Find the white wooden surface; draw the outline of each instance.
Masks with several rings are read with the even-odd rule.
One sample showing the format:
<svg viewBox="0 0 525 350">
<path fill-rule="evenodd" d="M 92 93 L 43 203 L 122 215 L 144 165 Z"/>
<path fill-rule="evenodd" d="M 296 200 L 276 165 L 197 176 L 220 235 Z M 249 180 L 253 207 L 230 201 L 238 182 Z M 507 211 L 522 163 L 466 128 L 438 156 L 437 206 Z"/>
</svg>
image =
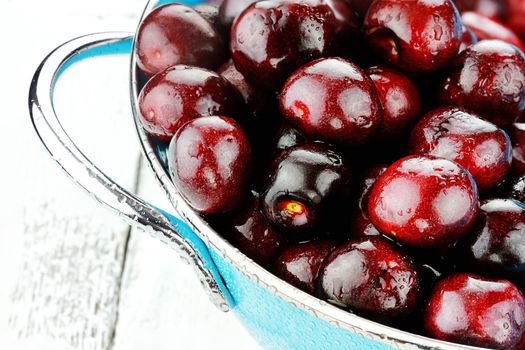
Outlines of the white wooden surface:
<svg viewBox="0 0 525 350">
<path fill-rule="evenodd" d="M 48 51 L 67 39 L 91 32 L 111 30 L 133 30 L 144 5 L 143 0 L 37 1 L 3 0 L 0 15 L 0 62 L 2 82 L 0 86 L 0 154 L 2 159 L 0 177 L 0 333 L 0 349 L 119 349 L 230 349 L 234 348 L 253 349 L 258 347 L 231 314 L 223 314 L 212 307 L 189 267 L 183 264 L 170 249 L 142 233 L 131 230 L 76 187 L 56 166 L 38 141 L 30 123 L 27 110 L 27 91 L 34 69 Z M 57 88 L 58 101 L 56 106 L 58 113 L 75 117 L 64 120 L 64 126 L 91 158 L 120 183 L 131 189 L 136 188 L 148 199 L 165 209 L 169 207 L 147 169 L 140 165 L 138 147 L 127 104 L 127 62 L 125 58 L 115 58 L 106 61 L 96 60 L 70 70 Z"/>
</svg>

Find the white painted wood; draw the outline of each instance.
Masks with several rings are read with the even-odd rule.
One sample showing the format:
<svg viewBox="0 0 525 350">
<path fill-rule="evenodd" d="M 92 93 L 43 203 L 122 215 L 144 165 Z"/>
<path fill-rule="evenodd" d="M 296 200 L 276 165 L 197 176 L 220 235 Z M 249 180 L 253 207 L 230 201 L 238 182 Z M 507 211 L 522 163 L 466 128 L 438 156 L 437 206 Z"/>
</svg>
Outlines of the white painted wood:
<svg viewBox="0 0 525 350">
<path fill-rule="evenodd" d="M 144 5 L 144 0 L 92 0 L 83 2 L 62 0 L 28 1 L 4 0 L 0 17 L 2 83 L 0 87 L 0 154 L 2 162 L 0 179 L 0 349 L 91 349 L 143 349 L 192 348 L 192 341 L 199 347 L 252 349 L 256 346 L 232 315 L 220 313 L 209 303 L 191 269 L 183 264 L 169 248 L 139 233 L 132 233 L 124 268 L 125 251 L 129 228 L 83 193 L 52 162 L 33 132 L 27 112 L 27 92 L 34 69 L 48 51 L 63 41 L 90 32 L 110 30 L 133 30 Z M 63 124 L 90 156 L 121 183 L 131 188 L 135 181 L 138 148 L 127 103 L 126 61 L 122 59 L 106 63 L 94 62 L 88 66 L 65 76 L 57 94 L 65 94 L 56 107 L 59 112 L 72 114 L 79 119 L 67 119 Z M 158 203 L 160 196 L 150 178 L 141 189 Z M 83 95 L 75 93 L 78 85 L 88 92 Z M 123 122 L 123 116 L 129 115 L 128 123 Z M 79 123 L 74 120 L 94 121 Z"/>
<path fill-rule="evenodd" d="M 182 264 L 174 252 L 162 243 L 152 239 L 147 235 L 139 231 L 133 230 L 130 239 L 123 280 L 114 350 L 139 350 L 148 348 L 160 350 L 183 349 L 204 349 L 208 348 L 223 349 L 255 349 L 259 348 L 243 328 L 232 312 L 224 314 L 212 306 L 189 265 Z M 162 208 L 169 208 L 169 204 L 163 195 L 149 169 L 143 165 L 139 191 L 144 198 Z"/>
<path fill-rule="evenodd" d="M 22 135 L 5 133 L 4 138 L 23 152 L 12 152 L 18 173 L 4 173 L 3 186 L 16 191 L 8 208 L 2 208 L 2 223 L 11 221 L 10 210 L 17 209 L 21 212 L 15 223 L 16 229 L 2 230 L 2 251 L 7 251 L 6 257 L 15 253 L 8 262 L 2 258 L 2 270 L 8 268 L 13 271 L 11 284 L 1 300 L 5 306 L 1 321 L 8 336 L 15 339 L 30 340 L 37 338 L 41 342 L 78 349 L 108 349 L 112 340 L 117 312 L 121 276 L 129 227 L 98 206 L 94 201 L 79 190 L 64 176 L 37 142 L 35 135 L 29 128 L 27 112 L 19 116 L 24 118 L 27 129 Z M 64 121 L 64 125 L 87 151 L 87 155 L 97 160 L 103 168 L 110 169 L 124 186 L 133 187 L 136 180 L 136 166 L 139 152 L 132 123 L 121 125 L 130 111 L 124 107 L 127 100 L 126 68 L 127 60 L 121 59 L 106 62 L 99 60 L 77 67 L 66 73 L 57 87 L 57 113 L 75 117 Z M 115 86 L 114 96 L 100 89 L 100 86 Z M 122 65 L 120 77 L 111 73 Z M 112 140 L 111 149 L 101 140 Z M 13 242 L 18 246 L 18 250 L 12 249 Z M 117 129 L 120 137 L 114 138 Z M 80 88 L 78 82 L 84 82 Z M 21 137 L 24 143 L 19 144 Z"/>
</svg>

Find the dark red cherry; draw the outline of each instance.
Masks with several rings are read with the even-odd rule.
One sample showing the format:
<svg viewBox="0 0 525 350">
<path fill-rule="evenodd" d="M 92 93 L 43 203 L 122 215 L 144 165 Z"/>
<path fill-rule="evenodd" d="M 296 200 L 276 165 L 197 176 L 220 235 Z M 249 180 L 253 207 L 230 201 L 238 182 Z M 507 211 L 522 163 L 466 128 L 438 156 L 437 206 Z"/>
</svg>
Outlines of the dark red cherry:
<svg viewBox="0 0 525 350">
<path fill-rule="evenodd" d="M 509 199 L 513 199 L 522 203 L 525 203 L 525 175 L 513 175 L 507 177 L 496 190 L 496 196 Z"/>
<path fill-rule="evenodd" d="M 474 33 L 469 28 L 464 25 L 463 24 L 462 29 L 461 43 L 460 45 L 459 52 L 461 52 L 465 50 L 465 49 L 478 42 L 478 39 Z"/>
<path fill-rule="evenodd" d="M 293 73 L 285 83 L 280 96 L 280 109 L 285 120 L 296 126 L 308 136 L 318 139 L 347 146 L 361 144 L 371 139 L 378 130 L 381 124 L 381 107 L 377 92 L 371 79 L 357 65 L 340 58 L 324 58 L 312 62 L 302 67 Z"/>
<path fill-rule="evenodd" d="M 357 200 L 351 211 L 351 236 L 355 238 L 360 238 L 368 236 L 375 236 L 380 235 L 380 233 L 371 222 L 368 213 L 368 204 L 370 191 L 377 178 L 387 169 L 387 165 L 383 164 L 379 164 L 367 170 L 359 180 L 359 184 L 357 194 Z"/>
<path fill-rule="evenodd" d="M 510 136 L 512 141 L 513 147 L 513 160 L 512 167 L 515 173 L 521 175 L 525 175 L 525 123 L 514 123 L 510 128 Z"/>
<path fill-rule="evenodd" d="M 258 0 L 223 0 L 222 4 L 220 5 L 219 10 L 220 22 L 223 27 L 229 29 L 236 18 L 248 7 L 252 4 Z"/>
<path fill-rule="evenodd" d="M 168 142 L 178 129 L 184 124 L 192 119 L 214 115 L 224 115 L 232 117 L 239 115 L 239 106 L 241 102 L 237 92 L 226 80 L 214 72 L 200 68 L 181 65 L 177 65 L 162 72 L 151 79 L 144 87 L 139 96 L 139 105 L 142 124 L 149 134 Z"/>
<path fill-rule="evenodd" d="M 222 34 L 223 30 L 220 23 L 219 15 L 219 11 L 218 7 L 208 4 L 198 4 L 193 7 L 193 9 L 211 24 L 216 30 L 220 34 Z"/>
<path fill-rule="evenodd" d="M 221 230 L 227 234 L 231 242 L 245 254 L 258 263 L 265 267 L 273 267 L 274 263 L 287 244 L 286 240 L 283 235 L 276 230 L 269 222 L 261 211 L 258 198 L 252 195 L 249 198 L 233 216 L 234 217 L 222 220 L 221 225 Z"/>
<path fill-rule="evenodd" d="M 505 41 L 510 44 L 514 45 L 522 51 L 525 51 L 525 46 L 517 35 L 510 29 L 498 22 L 475 12 L 466 12 L 462 14 L 462 21 L 464 25 L 473 31 L 473 32 L 479 40 L 490 40 L 492 39 Z"/>
<path fill-rule="evenodd" d="M 504 2 L 507 8 L 505 24 L 515 32 L 523 40 L 525 40 L 525 21 L 523 20 L 525 17 L 525 0 L 506 0 Z"/>
<path fill-rule="evenodd" d="M 140 69 L 149 76 L 156 74 L 171 66 L 178 64 L 184 64 L 213 69 L 219 66 L 227 58 L 227 50 L 225 44 L 211 23 L 198 14 L 195 10 L 187 6 L 175 3 L 165 5 L 154 10 L 144 19 L 139 28 L 137 38 L 137 63 Z"/>
<path fill-rule="evenodd" d="M 409 129 L 414 125 L 421 112 L 421 99 L 418 90 L 412 81 L 401 73 L 383 66 L 375 66 L 367 69 L 366 73 L 373 81 L 379 96 L 383 113 L 382 124 L 380 130 L 380 136 L 391 139 L 400 137 L 407 133 Z"/>
<path fill-rule="evenodd" d="M 287 248 L 276 261 L 276 274 L 284 280 L 298 288 L 310 294 L 315 295 L 319 271 L 324 260 L 336 247 L 335 242 L 320 240 L 300 244 Z"/>
<path fill-rule="evenodd" d="M 172 180 L 181 193 L 193 208 L 201 213 L 212 214 L 227 212 L 237 207 L 244 199 L 249 191 L 250 177 L 252 162 L 252 155 L 249 142 L 242 129 L 232 118 L 215 117 L 199 118 L 190 121 L 180 128 L 170 143 L 168 157 L 169 168 Z"/>
<path fill-rule="evenodd" d="M 351 8 L 355 10 L 359 17 L 359 18 L 364 19 L 365 16 L 373 0 L 348 0 L 346 1 L 350 4 Z"/>
<path fill-rule="evenodd" d="M 503 1 L 499 0 L 455 0 L 454 2 L 460 12 L 460 13 L 469 12 L 471 11 L 479 14 L 494 20 L 501 20 L 507 15 L 506 11 L 506 7 Z"/>
<path fill-rule="evenodd" d="M 286 149 L 290 148 L 294 146 L 303 144 L 307 143 L 307 139 L 301 132 L 294 128 L 289 126 L 290 125 L 282 124 L 278 130 L 274 138 L 275 151 L 279 154 Z"/>
<path fill-rule="evenodd" d="M 509 138 L 503 130 L 498 128 L 493 124 L 480 118 L 477 115 L 458 108 L 442 107 L 428 113 L 421 119 L 413 130 L 410 138 L 411 150 L 414 154 L 426 154 L 451 160 L 466 168 L 470 173 L 476 182 L 480 191 L 485 191 L 498 185 L 505 177 L 511 166 L 512 158 L 512 146 Z"/>
<path fill-rule="evenodd" d="M 413 72 L 428 72 L 435 71 L 447 65 L 457 54 L 461 40 L 461 19 L 453 3 L 449 0 L 438 0 L 434 1 L 414 0 L 403 1 L 393 0 L 376 0 L 370 6 L 364 20 L 364 34 L 371 48 L 385 60 L 404 71 Z"/>
<path fill-rule="evenodd" d="M 340 219 L 338 215 L 339 211 L 335 208 L 346 200 L 350 179 L 350 169 L 342 155 L 330 147 L 320 143 L 314 143 L 295 146 L 285 150 L 274 160 L 267 174 L 267 178 L 261 196 L 263 210 L 267 218 L 274 224 L 285 232 L 290 239 L 301 242 L 312 235 L 319 234 L 328 229 L 329 225 Z"/>
<path fill-rule="evenodd" d="M 237 68 L 246 78 L 257 86 L 265 88 L 271 91 L 278 91 L 286 79 L 293 71 L 309 61 L 320 57 L 333 55 L 342 49 L 344 41 L 342 37 L 357 25 L 348 21 L 348 14 L 340 10 L 344 4 L 342 0 L 333 1 L 319 0 L 264 0 L 251 5 L 236 19 L 232 27 L 230 45 L 233 60 Z"/>
<path fill-rule="evenodd" d="M 462 107 L 473 111 L 500 127 L 508 127 L 520 117 L 525 109 L 525 56 L 512 45 L 498 40 L 483 40 L 469 47 L 461 53 L 445 79 L 439 90 L 439 99 L 443 105 Z"/>
<path fill-rule="evenodd" d="M 432 294 L 426 310 L 425 323 L 426 333 L 430 336 L 437 339 L 470 345 L 505 350 L 520 350 L 525 346 L 525 298 L 516 286 L 506 280 L 485 278 L 471 274 L 457 273 L 444 279 L 438 283 Z"/>
<path fill-rule="evenodd" d="M 339 247 L 326 258 L 319 274 L 319 282 L 323 297 L 330 302 L 375 320 L 384 321 L 391 321 L 401 317 L 407 316 L 417 309 L 420 296 L 420 279 L 414 263 L 402 252 L 390 242 L 380 237 L 368 237 L 363 239 L 350 241 Z"/>
<path fill-rule="evenodd" d="M 469 236 L 464 250 L 472 267 L 481 273 L 501 277 L 505 277 L 521 283 L 525 287 L 525 205 L 510 199 L 492 199 L 482 203 L 476 225 L 473 231 Z"/>
<path fill-rule="evenodd" d="M 446 246 L 468 233 L 475 221 L 479 207 L 477 187 L 470 174 L 463 168 L 456 163 L 449 160 L 430 156 L 409 156 L 399 160 L 386 169 L 373 185 L 370 194 L 368 206 L 368 214 L 373 225 L 381 232 L 406 245 L 427 248 Z"/>
<path fill-rule="evenodd" d="M 247 108 L 250 118 L 243 118 L 240 122 L 249 130 L 256 133 L 263 134 L 267 137 L 269 136 L 268 130 L 274 131 L 277 129 L 278 101 L 274 95 L 255 87 L 253 84 L 249 83 L 239 71 L 235 67 L 231 60 L 218 69 L 218 73 L 232 84 L 238 91 L 242 97 Z"/>
</svg>

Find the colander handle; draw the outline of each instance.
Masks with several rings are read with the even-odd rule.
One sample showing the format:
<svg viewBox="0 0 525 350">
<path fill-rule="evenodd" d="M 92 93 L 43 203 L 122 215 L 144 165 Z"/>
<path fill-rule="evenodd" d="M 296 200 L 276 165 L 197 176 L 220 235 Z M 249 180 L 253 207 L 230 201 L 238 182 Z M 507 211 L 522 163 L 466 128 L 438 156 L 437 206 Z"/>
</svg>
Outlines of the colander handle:
<svg viewBox="0 0 525 350">
<path fill-rule="evenodd" d="M 55 84 L 65 70 L 74 63 L 95 56 L 118 54 L 130 54 L 132 45 L 132 37 L 130 33 L 118 32 L 85 35 L 63 44 L 51 52 L 42 62 L 34 74 L 29 93 L 29 110 L 34 127 L 40 139 L 53 158 L 68 175 L 75 182 L 97 200 L 134 226 L 142 229 L 176 249 L 183 258 L 194 266 L 199 277 L 214 304 L 222 310 L 227 312 L 233 305 L 233 300 L 220 274 L 211 257 L 207 247 L 182 219 L 173 216 L 149 204 L 123 188 L 106 175 L 84 156 L 62 127 L 54 109 L 53 94 Z"/>
</svg>

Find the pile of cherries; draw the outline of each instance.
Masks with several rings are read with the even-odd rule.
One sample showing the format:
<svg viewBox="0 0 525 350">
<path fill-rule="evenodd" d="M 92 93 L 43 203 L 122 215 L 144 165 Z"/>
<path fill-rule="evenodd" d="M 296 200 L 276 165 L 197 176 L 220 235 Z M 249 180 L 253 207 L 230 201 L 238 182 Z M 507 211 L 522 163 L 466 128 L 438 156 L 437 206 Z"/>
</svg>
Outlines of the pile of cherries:
<svg viewBox="0 0 525 350">
<path fill-rule="evenodd" d="M 349 311 L 386 324 L 443 340 L 498 349 L 525 349 L 525 209 L 525 122 L 525 43 L 525 0 L 393 0 L 225 0 L 192 7 L 174 3 L 154 9 L 141 24 L 137 36 L 137 63 L 143 81 L 139 101 L 143 126 L 166 160 L 166 166 L 176 187 L 194 209 L 201 213 L 213 227 L 248 256 L 294 286 Z"/>
</svg>

